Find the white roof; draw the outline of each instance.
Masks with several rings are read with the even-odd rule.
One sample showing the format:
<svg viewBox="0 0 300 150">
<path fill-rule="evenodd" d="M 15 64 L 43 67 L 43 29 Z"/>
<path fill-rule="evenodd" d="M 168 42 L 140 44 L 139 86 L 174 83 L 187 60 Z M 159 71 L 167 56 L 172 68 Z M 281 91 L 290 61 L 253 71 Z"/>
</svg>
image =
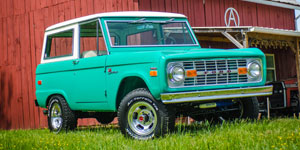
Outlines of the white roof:
<svg viewBox="0 0 300 150">
<path fill-rule="evenodd" d="M 119 12 L 114 12 L 100 13 L 77 18 L 59 23 L 48 27 L 46 30 L 47 31 L 51 30 L 76 23 L 85 21 L 102 17 L 163 17 L 182 18 L 186 18 L 186 16 L 181 14 L 173 13 L 160 12 L 148 11 L 123 11 Z"/>
</svg>

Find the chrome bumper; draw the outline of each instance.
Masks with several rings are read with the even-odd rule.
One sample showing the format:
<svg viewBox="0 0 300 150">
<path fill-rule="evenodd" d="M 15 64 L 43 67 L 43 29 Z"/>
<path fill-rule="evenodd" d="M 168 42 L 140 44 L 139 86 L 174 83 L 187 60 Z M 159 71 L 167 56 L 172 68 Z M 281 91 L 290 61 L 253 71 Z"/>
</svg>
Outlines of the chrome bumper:
<svg viewBox="0 0 300 150">
<path fill-rule="evenodd" d="M 223 99 L 240 98 L 246 97 L 263 96 L 272 95 L 273 87 L 272 85 L 268 86 L 252 87 L 245 88 L 225 89 L 219 90 L 199 91 L 190 92 L 170 93 L 163 93 L 161 94 L 161 98 L 162 102 L 166 104 L 177 103 L 191 102 L 206 101 Z"/>
</svg>

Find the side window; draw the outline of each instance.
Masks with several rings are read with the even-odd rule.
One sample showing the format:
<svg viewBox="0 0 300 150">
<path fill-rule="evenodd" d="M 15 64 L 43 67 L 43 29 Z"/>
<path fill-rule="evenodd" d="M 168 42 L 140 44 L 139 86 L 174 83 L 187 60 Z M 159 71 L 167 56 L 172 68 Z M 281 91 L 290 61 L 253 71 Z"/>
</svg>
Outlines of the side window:
<svg viewBox="0 0 300 150">
<path fill-rule="evenodd" d="M 72 56 L 73 54 L 73 36 L 74 32 L 72 28 L 71 30 L 69 30 L 53 34 L 48 36 L 47 39 L 46 51 L 44 57 L 44 59 L 58 58 L 59 57 Z"/>
<path fill-rule="evenodd" d="M 80 25 L 80 57 L 83 58 L 99 56 L 103 55 L 107 55 L 107 52 L 103 36 L 101 30 L 98 20 L 90 23 Z"/>
<path fill-rule="evenodd" d="M 276 76 L 275 61 L 274 54 L 266 54 L 267 68 L 267 81 L 269 82 L 276 81 Z"/>
</svg>

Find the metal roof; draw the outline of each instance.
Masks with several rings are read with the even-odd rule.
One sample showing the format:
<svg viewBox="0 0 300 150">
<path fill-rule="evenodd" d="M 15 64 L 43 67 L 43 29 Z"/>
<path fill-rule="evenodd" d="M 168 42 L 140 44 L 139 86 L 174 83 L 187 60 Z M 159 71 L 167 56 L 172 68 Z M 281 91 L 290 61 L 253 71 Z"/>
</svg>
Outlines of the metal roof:
<svg viewBox="0 0 300 150">
<path fill-rule="evenodd" d="M 59 28 L 77 23 L 81 22 L 98 18 L 103 17 L 163 17 L 182 18 L 186 18 L 186 16 L 181 14 L 175 13 L 158 12 L 150 11 L 119 11 L 121 12 L 116 12 L 100 13 L 86 16 L 70 20 L 66 21 L 50 26 L 45 30 L 48 31 L 58 28 Z"/>
<path fill-rule="evenodd" d="M 300 3 L 295 0 L 242 0 L 245 1 L 252 2 L 262 4 L 274 6 L 279 7 L 291 9 L 295 9 L 300 10 Z"/>
<path fill-rule="evenodd" d="M 195 33 L 212 33 L 229 32 L 251 32 L 269 34 L 286 36 L 299 37 L 300 37 L 300 32 L 292 30 L 279 29 L 263 27 L 247 26 L 240 26 L 238 27 L 192 27 Z"/>
<path fill-rule="evenodd" d="M 290 4 L 298 6 L 300 6 L 300 3 L 295 0 L 267 0 L 270 1 L 277 2 L 281 3 Z"/>
</svg>

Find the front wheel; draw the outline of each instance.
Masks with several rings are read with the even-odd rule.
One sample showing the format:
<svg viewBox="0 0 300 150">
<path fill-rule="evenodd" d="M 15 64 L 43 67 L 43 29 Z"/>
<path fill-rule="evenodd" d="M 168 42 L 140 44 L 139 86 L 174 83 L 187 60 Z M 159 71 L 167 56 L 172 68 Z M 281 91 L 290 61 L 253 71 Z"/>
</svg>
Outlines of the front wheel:
<svg viewBox="0 0 300 150">
<path fill-rule="evenodd" d="M 120 128 L 122 133 L 126 136 L 132 137 L 132 138 L 144 140 L 154 138 L 152 137 L 164 135 L 168 130 L 173 130 L 175 123 L 175 115 L 170 111 L 168 111 L 167 106 L 162 103 L 154 99 L 149 91 L 143 88 L 141 88 L 132 91 L 125 96 L 122 101 L 119 108 L 118 113 L 118 119 Z"/>
</svg>

